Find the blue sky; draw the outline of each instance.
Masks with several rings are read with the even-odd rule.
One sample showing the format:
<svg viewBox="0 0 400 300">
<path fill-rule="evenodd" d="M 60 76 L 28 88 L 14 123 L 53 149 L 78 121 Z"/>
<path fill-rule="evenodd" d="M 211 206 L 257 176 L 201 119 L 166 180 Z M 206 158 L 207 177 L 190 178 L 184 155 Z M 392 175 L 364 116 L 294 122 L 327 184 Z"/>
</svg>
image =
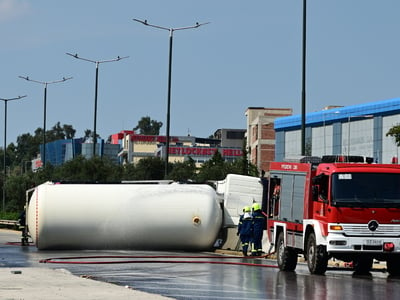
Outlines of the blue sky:
<svg viewBox="0 0 400 300">
<path fill-rule="evenodd" d="M 183 0 L 114 0 L 56 1 L 0 0 L 0 98 L 10 98 L 27 94 L 25 99 L 8 102 L 7 143 L 15 142 L 18 135 L 25 133 L 33 134 L 36 128 L 43 127 L 43 86 L 23 80 L 17 76 L 27 76 L 38 81 L 52 81 L 72 76 L 73 80 L 47 86 L 47 130 L 57 122 L 74 125 L 77 137 L 83 136 L 85 128 L 93 130 L 95 75 L 95 65 L 66 55 L 67 51 L 94 60 L 112 59 L 118 56 L 130 56 L 126 60 L 99 65 L 97 132 L 103 139 L 122 130 L 131 130 L 144 115 L 165 123 L 160 132 L 165 135 L 166 125 L 169 33 L 134 22 L 133 18 L 146 19 L 151 23 L 170 28 L 194 25 L 196 21 L 211 23 L 192 30 L 174 32 L 171 105 L 171 135 L 191 135 L 206 138 L 220 128 L 246 128 L 245 110 L 249 107 L 292 108 L 297 115 L 301 110 L 302 0 L 205 0 L 201 1 Z M 307 77 L 306 86 L 307 112 L 317 111 L 329 105 L 351 105 L 400 97 L 400 59 L 399 20 L 400 0 L 337 0 L 333 1 L 307 0 Z M 4 104 L 0 103 L 0 141 L 4 138 Z"/>
</svg>

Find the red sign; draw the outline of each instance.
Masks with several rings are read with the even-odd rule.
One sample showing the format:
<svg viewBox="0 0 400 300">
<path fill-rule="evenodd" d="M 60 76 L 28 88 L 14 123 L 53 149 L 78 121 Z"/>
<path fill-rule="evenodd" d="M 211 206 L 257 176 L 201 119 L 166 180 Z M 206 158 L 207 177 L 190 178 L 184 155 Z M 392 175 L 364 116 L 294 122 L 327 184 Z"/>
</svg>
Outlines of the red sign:
<svg viewBox="0 0 400 300">
<path fill-rule="evenodd" d="M 131 135 L 130 137 L 131 141 L 142 142 L 146 142 L 151 143 L 155 142 L 164 143 L 166 142 L 166 137 L 164 136 L 145 135 Z M 180 140 L 179 139 L 175 137 L 170 137 L 170 141 L 176 142 Z"/>
<path fill-rule="evenodd" d="M 224 149 L 212 148 L 192 147 L 169 147 L 169 154 L 174 155 L 179 155 L 200 156 L 213 156 L 216 151 L 220 151 L 222 156 L 242 156 L 242 150 L 238 149 Z"/>
<path fill-rule="evenodd" d="M 222 156 L 242 156 L 243 154 L 242 150 L 238 149 L 222 149 Z"/>
</svg>

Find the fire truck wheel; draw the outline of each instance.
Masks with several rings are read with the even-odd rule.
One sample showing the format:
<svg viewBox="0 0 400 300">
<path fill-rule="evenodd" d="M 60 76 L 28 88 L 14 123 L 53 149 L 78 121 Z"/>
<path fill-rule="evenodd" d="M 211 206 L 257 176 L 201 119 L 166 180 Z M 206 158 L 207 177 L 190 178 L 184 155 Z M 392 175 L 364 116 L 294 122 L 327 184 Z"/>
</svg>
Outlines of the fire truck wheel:
<svg viewBox="0 0 400 300">
<path fill-rule="evenodd" d="M 372 267 L 373 262 L 373 258 L 371 257 L 361 257 L 356 260 L 354 260 L 354 269 L 356 274 L 368 274 L 370 271 Z"/>
<path fill-rule="evenodd" d="M 396 277 L 400 276 L 400 257 L 391 257 L 393 258 L 389 258 L 386 263 L 387 265 L 387 270 L 391 277 L 392 276 L 396 276 Z"/>
<path fill-rule="evenodd" d="M 312 274 L 317 274 L 321 275 L 325 273 L 327 269 L 328 259 L 328 257 L 324 246 L 318 245 L 317 246 L 316 239 L 316 238 L 314 233 L 310 233 L 310 234 L 307 241 L 307 246 L 306 250 L 307 256 L 307 262 L 309 270 Z"/>
<path fill-rule="evenodd" d="M 297 254 L 295 250 L 289 247 L 285 247 L 284 238 L 284 234 L 285 233 L 281 232 L 278 237 L 277 242 L 277 261 L 279 269 L 283 271 L 294 271 L 296 267 L 297 263 Z"/>
</svg>

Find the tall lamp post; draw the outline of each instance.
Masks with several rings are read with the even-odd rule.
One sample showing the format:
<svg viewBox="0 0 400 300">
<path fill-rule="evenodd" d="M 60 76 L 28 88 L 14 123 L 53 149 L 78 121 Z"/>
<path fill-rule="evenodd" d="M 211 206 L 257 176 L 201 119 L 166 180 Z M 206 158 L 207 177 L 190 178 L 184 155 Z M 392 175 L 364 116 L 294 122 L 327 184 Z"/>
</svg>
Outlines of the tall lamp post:
<svg viewBox="0 0 400 300">
<path fill-rule="evenodd" d="M 118 56 L 118 57 L 114 59 L 104 60 L 98 61 L 81 57 L 77 54 L 65 53 L 68 55 L 77 59 L 93 63 L 96 65 L 95 86 L 95 95 L 94 112 L 94 116 L 93 137 L 93 157 L 95 157 L 96 153 L 96 149 L 97 139 L 96 135 L 97 135 L 96 131 L 97 119 L 97 105 L 98 85 L 98 76 L 99 64 L 111 62 L 115 62 L 123 59 L 128 58 L 128 56 L 122 57 Z"/>
<path fill-rule="evenodd" d="M 306 104 L 306 21 L 307 1 L 303 0 L 303 28 L 302 51 L 302 97 L 301 120 L 301 155 L 305 155 L 305 132 Z"/>
<path fill-rule="evenodd" d="M 209 22 L 204 23 L 200 23 L 196 22 L 195 25 L 191 26 L 174 28 L 170 28 L 152 24 L 149 23 L 145 20 L 133 19 L 133 20 L 142 24 L 148 26 L 159 29 L 169 31 L 169 61 L 168 84 L 167 108 L 167 112 L 166 127 L 167 125 L 166 132 L 166 144 L 165 167 L 165 176 L 168 175 L 169 148 L 170 132 L 170 115 L 171 93 L 171 85 L 172 63 L 172 55 L 173 35 L 174 31 L 182 30 L 193 29 L 197 28 L 203 25 L 209 24 Z"/>
<path fill-rule="evenodd" d="M 0 98 L 0 100 L 4 102 L 4 107 L 5 111 L 4 114 L 4 145 L 3 152 L 4 150 L 3 161 L 4 174 L 3 185 L 3 192 L 2 207 L 3 213 L 5 210 L 5 198 L 6 194 L 5 190 L 6 184 L 6 144 L 7 126 L 7 102 L 9 101 L 18 100 L 27 96 L 25 94 L 24 96 L 20 96 L 12 98 Z"/>
<path fill-rule="evenodd" d="M 19 77 L 19 78 L 36 83 L 40 84 L 44 86 L 44 111 L 43 116 L 44 114 L 43 125 L 43 157 L 41 158 L 42 162 L 42 166 L 45 167 L 46 163 L 46 121 L 47 101 L 47 86 L 50 84 L 54 84 L 64 82 L 68 80 L 72 79 L 72 77 L 68 77 L 68 78 L 63 77 L 61 80 L 49 81 L 41 81 L 30 79 L 27 75 L 26 77 L 20 76 Z"/>
</svg>

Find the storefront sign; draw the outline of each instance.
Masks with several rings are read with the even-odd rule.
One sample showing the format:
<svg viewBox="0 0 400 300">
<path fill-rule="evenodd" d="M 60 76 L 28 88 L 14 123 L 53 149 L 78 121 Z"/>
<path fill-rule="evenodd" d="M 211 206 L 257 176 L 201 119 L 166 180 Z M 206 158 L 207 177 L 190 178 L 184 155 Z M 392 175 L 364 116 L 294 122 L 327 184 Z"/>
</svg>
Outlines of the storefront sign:
<svg viewBox="0 0 400 300">
<path fill-rule="evenodd" d="M 220 151 L 222 156 L 242 156 L 242 150 L 238 149 L 223 149 L 213 148 L 191 147 L 169 147 L 169 154 L 174 155 L 178 155 L 199 156 L 210 156 L 214 155 L 215 151 Z"/>
<path fill-rule="evenodd" d="M 145 135 L 144 135 L 131 135 L 130 137 L 131 141 L 138 142 L 145 142 L 152 143 L 156 142 L 161 143 L 165 143 L 166 141 L 166 137 L 164 136 Z M 170 142 L 177 142 L 180 140 L 176 137 L 170 137 Z"/>
</svg>

